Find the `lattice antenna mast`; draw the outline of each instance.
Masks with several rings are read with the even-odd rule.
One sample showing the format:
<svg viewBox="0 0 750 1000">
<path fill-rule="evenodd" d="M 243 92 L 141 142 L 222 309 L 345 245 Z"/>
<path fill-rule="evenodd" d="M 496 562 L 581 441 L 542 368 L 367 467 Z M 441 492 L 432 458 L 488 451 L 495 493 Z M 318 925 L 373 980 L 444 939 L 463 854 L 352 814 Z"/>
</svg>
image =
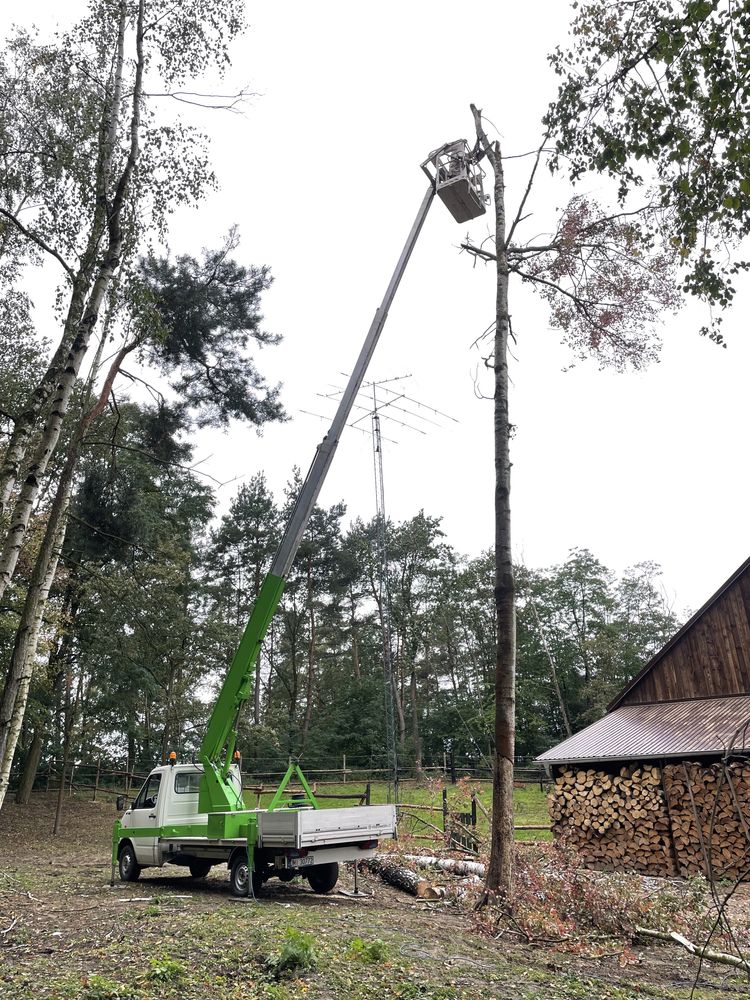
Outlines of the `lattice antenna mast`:
<svg viewBox="0 0 750 1000">
<path fill-rule="evenodd" d="M 394 712 L 394 700 L 395 696 L 392 660 L 391 605 L 388 577 L 387 526 L 384 491 L 383 456 L 380 417 L 378 410 L 377 386 L 374 382 L 372 386 L 373 394 L 372 431 L 375 488 L 376 502 L 376 518 L 378 553 L 378 584 L 382 629 L 382 647 L 384 682 L 384 699 L 388 768 L 393 777 L 394 789 L 394 801 L 398 803 L 399 795 L 398 759 Z"/>
<path fill-rule="evenodd" d="M 406 375 L 363 384 L 363 390 L 372 389 L 372 408 L 354 421 L 352 427 L 369 415 L 371 419 L 373 448 L 373 460 L 376 502 L 376 523 L 378 558 L 378 598 L 380 607 L 382 628 L 382 652 L 384 676 L 384 697 L 388 769 L 393 777 L 395 802 L 398 802 L 399 781 L 398 772 L 398 751 L 395 725 L 394 706 L 396 695 L 396 681 L 394 676 L 392 654 L 391 603 L 388 573 L 387 522 L 384 487 L 383 454 L 383 437 L 381 431 L 381 415 L 402 427 L 424 435 L 426 431 L 415 423 L 419 421 L 438 427 L 443 426 L 444 421 L 458 422 L 455 417 L 411 397 L 401 390 L 390 388 L 390 383 L 402 382 L 412 376 Z M 393 415 L 394 410 L 399 413 L 399 418 Z M 378 390 L 382 394 L 379 401 Z"/>
</svg>

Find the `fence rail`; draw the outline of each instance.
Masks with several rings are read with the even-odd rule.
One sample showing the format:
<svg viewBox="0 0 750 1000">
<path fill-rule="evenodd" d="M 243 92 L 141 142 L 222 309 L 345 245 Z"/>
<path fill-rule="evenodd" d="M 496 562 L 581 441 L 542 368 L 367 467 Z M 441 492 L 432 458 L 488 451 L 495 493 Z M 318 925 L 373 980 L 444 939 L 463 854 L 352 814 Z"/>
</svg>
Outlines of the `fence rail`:
<svg viewBox="0 0 750 1000">
<path fill-rule="evenodd" d="M 99 793 L 108 795 L 129 794 L 145 781 L 150 769 L 105 766 L 105 758 L 96 761 L 80 762 L 68 766 L 64 779 L 71 795 L 74 789 L 91 789 L 94 801 Z M 314 780 L 319 788 L 351 782 L 379 782 L 392 784 L 393 772 L 386 768 L 347 766 L 347 758 L 343 757 L 341 767 L 316 767 L 309 763 L 303 766 L 309 779 Z M 485 768 L 459 769 L 454 774 L 437 765 L 428 765 L 416 772 L 411 766 L 399 770 L 399 785 L 407 788 L 431 779 L 454 784 L 461 780 L 486 781 L 491 779 L 491 772 Z M 245 790 L 253 791 L 258 787 L 281 779 L 286 771 L 280 767 L 262 770 L 253 766 L 254 761 L 245 761 Z M 34 785 L 36 789 L 43 788 L 48 791 L 61 785 L 63 767 L 61 761 L 50 761 L 40 767 Z M 514 784 L 538 784 L 543 791 L 549 779 L 544 770 L 537 766 L 522 766 L 514 769 Z M 339 793 L 337 797 L 357 799 L 360 795 Z M 335 797 L 337 793 L 330 793 L 329 797 Z"/>
<path fill-rule="evenodd" d="M 470 788 L 470 810 L 466 809 L 467 798 L 462 794 L 458 809 L 450 801 L 448 784 L 444 782 L 434 789 L 441 797 L 440 803 L 400 801 L 397 805 L 399 829 L 411 839 L 428 842 L 477 855 L 481 843 L 480 826 L 485 832 L 491 820 L 490 814 L 481 801 L 475 788 Z M 130 795 L 146 777 L 146 773 L 120 768 L 105 768 L 100 760 L 89 764 L 78 763 L 66 770 L 64 781 L 68 795 L 90 791 L 93 802 L 100 795 L 115 797 L 123 794 Z M 370 805 L 373 799 L 372 788 L 377 771 L 360 786 L 351 779 L 355 771 L 347 769 L 352 786 L 351 791 L 325 791 L 332 785 L 340 787 L 341 781 L 327 781 L 311 778 L 314 794 L 321 800 L 347 801 L 360 805 Z M 37 777 L 36 788 L 59 791 L 63 775 L 62 767 L 55 761 L 43 767 Z M 260 808 L 263 796 L 270 796 L 276 790 L 277 780 L 257 781 L 243 784 L 243 792 L 256 796 L 256 808 Z M 514 828 L 518 831 L 549 831 L 549 824 L 525 824 L 518 822 Z M 420 782 L 415 777 L 404 777 L 398 781 L 403 793 L 419 787 Z M 530 769 L 519 769 L 514 778 L 518 782 L 528 774 L 534 782 L 540 780 L 539 771 Z M 317 773 L 340 775 L 343 769 L 328 769 Z M 280 778 L 283 772 L 266 773 L 270 779 Z M 392 786 L 390 782 L 388 786 L 390 802 Z M 485 824 L 478 822 L 480 813 Z"/>
</svg>

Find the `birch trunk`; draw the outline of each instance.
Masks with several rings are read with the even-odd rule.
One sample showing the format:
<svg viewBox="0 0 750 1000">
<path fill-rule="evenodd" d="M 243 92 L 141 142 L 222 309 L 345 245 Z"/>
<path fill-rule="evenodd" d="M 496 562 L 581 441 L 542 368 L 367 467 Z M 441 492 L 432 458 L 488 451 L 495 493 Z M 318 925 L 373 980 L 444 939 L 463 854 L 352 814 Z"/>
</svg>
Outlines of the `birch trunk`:
<svg viewBox="0 0 750 1000">
<path fill-rule="evenodd" d="M 75 473 L 86 432 L 104 409 L 117 373 L 124 359 L 137 345 L 133 343 L 122 348 L 110 367 L 97 402 L 80 421 L 70 445 L 66 461 L 48 517 L 48 522 L 28 587 L 11 661 L 0 704 L 0 810 L 3 804 L 28 697 L 28 692 L 35 662 L 42 617 L 54 579 L 67 525 L 67 512 L 72 493 Z M 100 352 L 105 343 L 102 337 Z"/>
<path fill-rule="evenodd" d="M 140 108 L 144 65 L 143 44 L 144 0 L 140 1 L 137 34 L 137 58 L 130 127 L 130 149 L 107 213 L 107 245 L 85 309 L 65 361 L 39 447 L 28 469 L 11 516 L 10 527 L 0 557 L 0 601 L 12 578 L 27 530 L 32 510 L 39 493 L 41 482 L 58 442 L 73 390 L 96 323 L 103 300 L 120 263 L 123 245 L 122 215 L 139 151 Z"/>
<path fill-rule="evenodd" d="M 25 712 L 36 656 L 36 652 L 43 611 L 55 575 L 66 526 L 65 518 L 61 516 L 56 531 L 49 532 L 43 543 L 40 555 L 47 545 L 48 553 L 45 559 L 38 559 L 33 573 L 16 638 L 8 675 L 0 707 L 0 810 L 7 792 L 11 768 Z M 63 513 L 67 510 L 68 493 Z"/>
<path fill-rule="evenodd" d="M 477 134 L 494 172 L 494 191 L 497 265 L 496 322 L 494 353 L 495 388 L 494 403 L 495 475 L 495 581 L 494 594 L 497 612 L 497 639 L 495 669 L 495 714 L 493 762 L 493 809 L 490 836 L 490 855 L 486 883 L 488 889 L 498 892 L 509 904 L 512 896 L 514 868 L 514 841 L 513 772 L 515 745 L 515 583 L 511 552 L 509 379 L 507 353 L 509 329 L 508 289 L 509 273 L 507 252 L 503 162 L 499 143 L 490 144 L 481 124 L 481 113 L 472 105 Z"/>
<path fill-rule="evenodd" d="M 0 467 L 0 518 L 5 511 L 13 489 L 21 474 L 21 468 L 40 416 L 45 409 L 59 383 L 69 357 L 71 346 L 81 323 L 102 239 L 105 232 L 108 212 L 107 184 L 111 171 L 122 100 L 124 45 L 127 8 L 125 3 L 120 4 L 116 54 L 112 73 L 105 94 L 105 99 L 99 129 L 99 151 L 94 178 L 96 196 L 94 213 L 88 239 L 77 272 L 68 271 L 72 283 L 70 300 L 60 343 L 44 375 L 27 401 L 23 411 L 18 415 Z M 3 590 L 5 585 L 0 579 L 0 586 Z"/>
</svg>

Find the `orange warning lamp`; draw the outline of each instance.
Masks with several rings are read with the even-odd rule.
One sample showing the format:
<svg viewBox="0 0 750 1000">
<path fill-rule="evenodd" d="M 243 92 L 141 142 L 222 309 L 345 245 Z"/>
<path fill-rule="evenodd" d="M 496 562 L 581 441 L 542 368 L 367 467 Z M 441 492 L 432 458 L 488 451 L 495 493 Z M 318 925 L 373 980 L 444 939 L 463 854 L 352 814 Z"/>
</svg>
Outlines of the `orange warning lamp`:
<svg viewBox="0 0 750 1000">
<path fill-rule="evenodd" d="M 233 760 L 237 762 L 239 762 L 241 758 L 241 753 L 237 750 L 235 750 L 233 754 Z"/>
<path fill-rule="evenodd" d="M 170 753 L 168 758 L 170 766 L 174 766 L 175 765 L 177 760 L 177 756 L 175 752 L 174 751 L 170 752 Z"/>
</svg>

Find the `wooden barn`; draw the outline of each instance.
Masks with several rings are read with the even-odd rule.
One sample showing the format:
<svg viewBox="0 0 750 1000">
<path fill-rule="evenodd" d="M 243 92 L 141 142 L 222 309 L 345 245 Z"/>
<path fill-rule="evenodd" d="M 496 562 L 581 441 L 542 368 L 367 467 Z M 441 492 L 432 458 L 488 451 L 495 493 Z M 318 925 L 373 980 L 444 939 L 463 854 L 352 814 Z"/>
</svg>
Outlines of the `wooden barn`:
<svg viewBox="0 0 750 1000">
<path fill-rule="evenodd" d="M 588 864 L 599 867 L 631 869 L 658 875 L 709 873 L 732 878 L 750 869 L 750 562 L 749 558 L 641 671 L 611 703 L 604 717 L 538 757 L 555 778 L 549 804 L 554 834 L 570 843 Z"/>
</svg>

